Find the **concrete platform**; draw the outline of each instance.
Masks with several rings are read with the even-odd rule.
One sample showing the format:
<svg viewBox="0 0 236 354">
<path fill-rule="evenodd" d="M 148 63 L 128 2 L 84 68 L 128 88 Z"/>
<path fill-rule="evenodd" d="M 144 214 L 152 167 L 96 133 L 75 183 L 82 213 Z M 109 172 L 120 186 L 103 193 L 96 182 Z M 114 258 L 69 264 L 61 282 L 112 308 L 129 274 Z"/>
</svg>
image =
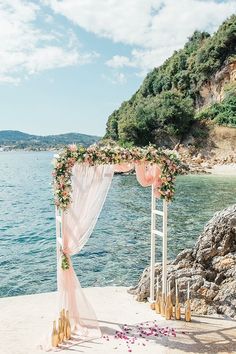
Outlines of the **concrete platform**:
<svg viewBox="0 0 236 354">
<path fill-rule="evenodd" d="M 60 351 L 64 354 L 73 353 L 110 354 L 117 353 L 122 354 L 130 352 L 135 353 L 155 354 L 202 353 L 236 353 L 236 321 L 207 316 L 194 316 L 191 324 L 183 321 L 166 321 L 149 308 L 149 304 L 138 303 L 129 295 L 124 287 L 107 287 L 103 288 L 88 288 L 84 290 L 93 305 L 98 317 L 104 337 L 96 340 L 82 343 Z M 56 296 L 55 292 L 54 293 L 40 294 L 7 298 L 0 298 L 0 354 L 40 354 L 45 353 L 39 346 L 52 324 Z M 151 336 L 144 338 L 139 337 L 138 326 L 147 322 L 161 327 L 176 328 L 176 338 L 173 334 L 166 336 L 159 335 L 155 337 Z M 134 344 L 127 344 L 125 340 L 114 338 L 115 331 L 120 330 L 125 323 L 131 330 L 130 338 L 138 337 Z"/>
</svg>

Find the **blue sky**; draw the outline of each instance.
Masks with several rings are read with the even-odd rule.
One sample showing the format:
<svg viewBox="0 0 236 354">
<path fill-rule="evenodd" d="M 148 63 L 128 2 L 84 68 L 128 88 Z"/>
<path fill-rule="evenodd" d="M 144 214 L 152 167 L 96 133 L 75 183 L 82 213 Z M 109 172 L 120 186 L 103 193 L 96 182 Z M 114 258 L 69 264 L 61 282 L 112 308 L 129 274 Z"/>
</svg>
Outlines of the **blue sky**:
<svg viewBox="0 0 236 354">
<path fill-rule="evenodd" d="M 236 0 L 223 1 L 205 0 L 53 0 L 26 1 L 22 0 L 0 0 L 0 95 L 1 99 L 0 110 L 0 130 L 7 129 L 21 130 L 26 132 L 43 135 L 70 132 L 79 132 L 100 135 L 104 135 L 107 117 L 137 90 L 147 72 L 160 64 L 177 49 L 181 48 L 191 34 L 196 29 L 214 32 L 222 21 L 236 11 Z"/>
</svg>

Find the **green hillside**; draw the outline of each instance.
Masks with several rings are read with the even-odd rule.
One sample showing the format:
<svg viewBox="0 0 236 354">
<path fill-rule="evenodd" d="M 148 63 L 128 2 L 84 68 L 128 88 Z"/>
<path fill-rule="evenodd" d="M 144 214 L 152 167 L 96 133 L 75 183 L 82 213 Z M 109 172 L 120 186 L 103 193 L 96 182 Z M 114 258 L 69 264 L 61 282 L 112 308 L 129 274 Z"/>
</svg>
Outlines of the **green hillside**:
<svg viewBox="0 0 236 354">
<path fill-rule="evenodd" d="M 8 130 L 0 131 L 0 147 L 7 147 L 10 149 L 20 149 L 41 150 L 53 148 L 59 148 L 72 143 L 80 144 L 86 146 L 88 146 L 97 142 L 100 140 L 100 137 L 94 136 L 78 133 L 70 133 L 64 134 L 43 136 L 33 135 L 25 133 L 18 131 Z"/>
<path fill-rule="evenodd" d="M 134 94 L 130 100 L 123 102 L 120 108 L 112 113 L 108 119 L 105 138 L 116 140 L 123 144 L 145 145 L 151 143 L 171 145 L 171 141 L 179 140 L 186 135 L 195 120 L 208 119 L 220 124 L 236 127 L 236 85 L 231 85 L 222 102 L 214 104 L 205 111 L 202 102 L 201 87 L 226 65 L 236 61 L 236 15 L 233 15 L 221 25 L 216 33 L 211 36 L 207 33 L 196 31 L 181 50 L 177 51 L 159 67 L 150 72 L 146 77 L 138 91 Z"/>
</svg>

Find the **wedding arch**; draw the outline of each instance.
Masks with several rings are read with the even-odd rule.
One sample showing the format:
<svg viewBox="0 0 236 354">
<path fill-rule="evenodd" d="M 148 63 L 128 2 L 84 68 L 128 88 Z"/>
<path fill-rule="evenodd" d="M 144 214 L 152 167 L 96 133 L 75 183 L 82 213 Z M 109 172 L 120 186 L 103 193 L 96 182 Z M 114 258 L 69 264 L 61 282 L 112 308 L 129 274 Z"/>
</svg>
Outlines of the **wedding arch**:
<svg viewBox="0 0 236 354">
<path fill-rule="evenodd" d="M 180 162 L 175 155 L 150 146 L 143 148 L 134 147 L 130 149 L 118 147 L 92 145 L 88 148 L 74 145 L 67 146 L 59 155 L 55 155 L 53 175 L 54 181 L 54 192 L 56 212 L 57 262 L 57 276 L 59 309 L 68 309 L 71 324 L 80 338 L 93 338 L 101 335 L 95 313 L 85 297 L 72 265 L 71 256 L 79 253 L 89 238 L 95 226 L 109 189 L 113 176 L 115 172 L 127 172 L 135 169 L 137 181 L 144 187 L 152 186 L 151 208 L 151 252 L 150 275 L 150 302 L 154 302 L 156 236 L 161 236 L 163 241 L 162 260 L 163 273 L 162 280 L 162 294 L 166 296 L 167 284 L 167 205 L 173 198 L 175 190 L 174 186 L 175 178 L 180 169 Z M 156 210 L 156 198 L 161 198 L 163 202 L 162 210 Z M 161 231 L 157 230 L 156 217 L 161 216 L 162 226 Z"/>
</svg>

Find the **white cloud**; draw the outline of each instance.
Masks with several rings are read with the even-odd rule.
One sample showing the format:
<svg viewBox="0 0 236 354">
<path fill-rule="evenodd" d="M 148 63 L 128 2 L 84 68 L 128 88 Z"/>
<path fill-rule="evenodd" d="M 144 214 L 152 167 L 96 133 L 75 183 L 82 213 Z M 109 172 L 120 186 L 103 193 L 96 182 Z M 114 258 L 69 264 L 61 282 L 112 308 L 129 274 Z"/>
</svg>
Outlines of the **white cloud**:
<svg viewBox="0 0 236 354">
<path fill-rule="evenodd" d="M 205 30 L 212 32 L 215 31 L 222 21 L 235 12 L 236 6 L 236 0 L 226 0 L 223 2 L 213 0 L 116 0 L 45 0 L 55 12 L 63 15 L 73 22 L 86 30 L 99 36 L 111 39 L 115 42 L 120 42 L 132 46 L 130 58 L 122 56 L 118 53 L 105 63 L 112 68 L 121 68 L 125 66 L 131 67 L 132 66 L 139 68 L 144 72 L 162 63 L 164 59 L 171 55 L 173 51 L 183 46 L 187 39 L 196 29 Z"/>
<path fill-rule="evenodd" d="M 50 24 L 53 23 L 54 19 L 52 18 L 54 17 L 48 14 L 47 13 L 45 17 L 44 15 L 44 20 L 45 22 Z"/>
<path fill-rule="evenodd" d="M 230 0 L 222 2 L 215 0 L 83 0 L 0 0 L 0 82 L 17 84 L 23 79 L 35 73 L 50 69 L 87 63 L 99 56 L 96 52 L 84 53 L 81 45 L 76 34 L 70 29 L 68 24 L 57 23 L 55 13 L 63 15 L 73 23 L 90 32 L 102 37 L 108 38 L 115 42 L 119 42 L 130 46 L 130 56 L 125 56 L 118 53 L 106 61 L 106 65 L 112 69 L 112 81 L 118 83 L 125 83 L 126 77 L 119 70 L 126 67 L 138 69 L 138 74 L 144 74 L 155 66 L 160 65 L 173 51 L 182 47 L 188 37 L 192 34 L 195 29 L 214 31 L 225 18 L 235 12 L 236 0 Z M 115 74 L 113 70 L 118 70 Z"/>
<path fill-rule="evenodd" d="M 117 42 L 121 42 L 129 44 L 137 44 L 142 45 L 147 27 L 148 29 L 150 18 L 149 13 L 152 8 L 158 9 L 162 5 L 162 0 L 89 0 L 45 0 L 47 4 L 49 4 L 55 12 L 62 14 L 72 21 L 88 31 L 92 32 L 98 35 L 109 38 Z"/>
<path fill-rule="evenodd" d="M 113 72 L 112 74 L 108 76 L 104 74 L 102 74 L 102 78 L 107 81 L 115 85 L 121 85 L 126 83 L 127 81 L 127 79 L 124 73 L 118 72 Z"/>
<path fill-rule="evenodd" d="M 0 81 L 1 83 L 5 83 L 17 85 L 20 83 L 20 79 L 19 78 L 15 78 L 11 76 L 4 75 L 0 75 Z"/>
<path fill-rule="evenodd" d="M 45 70 L 79 64 L 89 61 L 95 56 L 94 53 L 88 54 L 81 54 L 79 50 L 79 46 L 72 31 L 66 32 L 57 32 L 53 29 L 47 32 L 37 25 L 37 20 L 38 16 L 43 14 L 46 22 L 51 23 L 51 17 L 44 13 L 41 7 L 30 1 L 18 0 L 0 0 L 0 82 L 7 83 L 19 84 L 22 78 L 26 77 L 31 74 Z"/>
<path fill-rule="evenodd" d="M 124 73 L 115 73 L 115 82 L 120 83 L 118 84 L 123 84 L 127 82 L 126 75 L 125 77 Z"/>
<path fill-rule="evenodd" d="M 127 66 L 134 66 L 134 65 L 130 60 L 128 57 L 117 55 L 114 56 L 106 62 L 106 65 L 113 68 L 121 68 Z"/>
<path fill-rule="evenodd" d="M 165 59 L 170 56 L 176 48 L 175 46 L 165 46 L 155 49 L 135 49 L 131 51 L 131 58 L 123 56 L 116 55 L 107 61 L 106 60 L 106 65 L 114 69 L 118 70 L 127 67 L 139 68 L 140 70 L 139 75 L 144 76 L 148 70 L 153 68 L 162 64 Z"/>
<path fill-rule="evenodd" d="M 79 59 L 79 54 L 75 51 L 65 52 L 63 48 L 57 47 L 50 46 L 42 48 L 36 48 L 32 53 L 27 56 L 27 59 L 23 65 L 27 71 L 31 74 L 42 71 L 50 69 L 59 67 L 63 67 L 73 65 L 77 63 Z"/>
</svg>

